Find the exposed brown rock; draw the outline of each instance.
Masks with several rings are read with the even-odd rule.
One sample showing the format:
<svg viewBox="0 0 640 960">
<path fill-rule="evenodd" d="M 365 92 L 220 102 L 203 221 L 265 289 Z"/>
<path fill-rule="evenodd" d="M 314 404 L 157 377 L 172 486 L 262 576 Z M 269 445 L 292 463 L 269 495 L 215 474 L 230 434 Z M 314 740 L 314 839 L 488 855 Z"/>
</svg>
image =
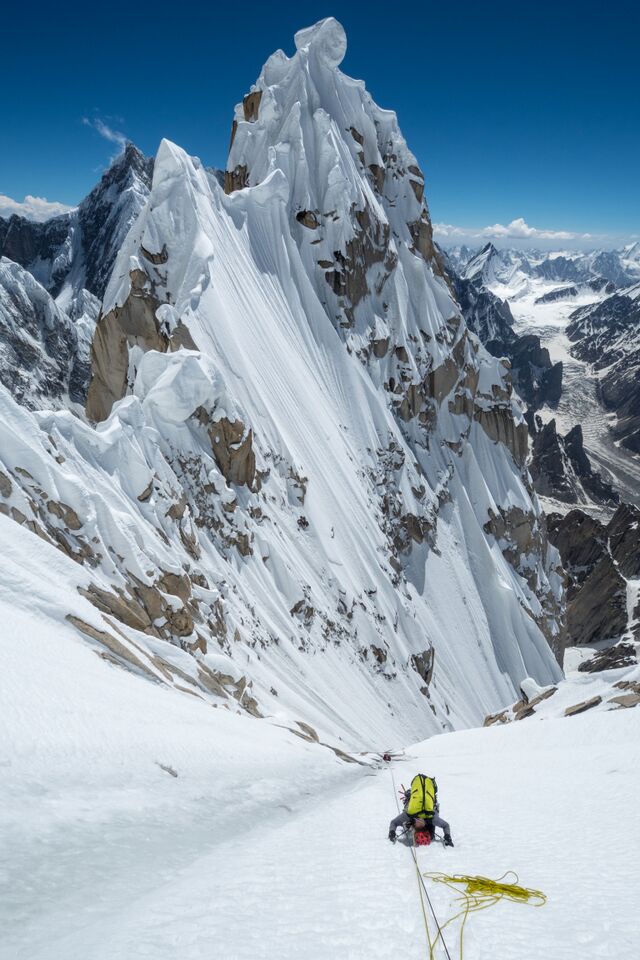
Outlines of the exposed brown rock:
<svg viewBox="0 0 640 960">
<path fill-rule="evenodd" d="M 384 189 L 385 175 L 384 167 L 377 164 L 370 164 L 369 167 L 373 180 L 375 188 L 378 194 L 382 194 Z"/>
<path fill-rule="evenodd" d="M 171 504 L 165 515 L 169 517 L 174 521 L 178 521 L 182 519 L 185 513 L 187 506 L 187 502 L 186 497 L 182 496 L 177 502 Z"/>
<path fill-rule="evenodd" d="M 598 705 L 602 702 L 602 696 L 597 696 L 590 699 L 574 705 L 570 706 L 565 709 L 564 716 L 567 717 L 574 716 L 584 712 Z"/>
<path fill-rule="evenodd" d="M 434 273 L 447 279 L 442 260 L 434 245 L 432 225 L 426 208 L 423 208 L 420 219 L 408 225 L 413 242 L 413 250 L 421 255 L 424 260 L 431 265 Z"/>
<path fill-rule="evenodd" d="M 353 215 L 357 225 L 354 237 L 346 243 L 345 254 L 338 250 L 334 251 L 334 269 L 325 272 L 325 278 L 335 294 L 348 300 L 344 310 L 347 326 L 353 322 L 353 309 L 369 292 L 367 277 L 367 270 L 376 263 L 384 263 L 389 271 L 395 266 L 395 260 L 389 257 L 388 247 L 390 230 L 388 224 L 379 222 L 367 204 L 362 210 L 353 208 Z"/>
<path fill-rule="evenodd" d="M 415 670 L 424 681 L 428 688 L 431 683 L 433 676 L 435 656 L 435 651 L 432 647 L 426 649 L 418 654 L 412 655 L 411 660 L 412 665 Z"/>
<path fill-rule="evenodd" d="M 296 720 L 296 723 L 301 730 L 311 742 L 319 742 L 319 737 L 315 729 L 308 724 L 304 722 Z"/>
<path fill-rule="evenodd" d="M 528 702 L 529 706 L 534 708 L 540 704 L 540 703 L 554 695 L 557 691 L 557 687 L 554 686 L 542 692 Z"/>
<path fill-rule="evenodd" d="M 633 692 L 614 696 L 608 702 L 616 705 L 621 708 L 629 708 L 640 704 L 640 693 Z"/>
<path fill-rule="evenodd" d="M 137 498 L 139 502 L 146 502 L 150 499 L 153 489 L 153 478 L 145 489 Z"/>
<path fill-rule="evenodd" d="M 182 608 L 174 611 L 171 607 L 167 607 L 167 621 L 171 633 L 179 637 L 185 637 L 191 635 L 194 630 L 194 623 L 193 618 L 186 608 Z"/>
<path fill-rule="evenodd" d="M 47 508 L 50 513 L 62 520 L 67 527 L 72 530 L 78 530 L 83 526 L 76 513 L 72 508 L 66 504 L 52 500 L 47 501 Z"/>
<path fill-rule="evenodd" d="M 196 560 L 200 560 L 201 552 L 198 542 L 196 533 L 191 525 L 187 527 L 179 526 L 179 532 L 180 538 L 183 545 L 191 557 Z"/>
<path fill-rule="evenodd" d="M 124 644 L 110 633 L 96 628 L 74 615 L 68 614 L 65 619 L 84 634 L 104 645 L 114 656 L 146 674 L 154 680 L 159 679 L 143 658 L 138 657 Z"/>
<path fill-rule="evenodd" d="M 114 616 L 123 623 L 128 626 L 141 631 L 153 630 L 151 620 L 141 603 L 121 593 L 114 593 L 103 589 L 91 584 L 88 588 L 78 587 L 79 592 L 99 610 Z"/>
<path fill-rule="evenodd" d="M 234 118 L 232 122 L 232 125 L 229 144 L 228 153 L 230 153 L 232 147 L 234 142 L 237 130 L 238 124 L 236 119 Z M 225 184 L 226 182 L 226 176 L 225 178 Z"/>
<path fill-rule="evenodd" d="M 486 716 L 482 725 L 486 727 L 496 724 L 501 724 L 509 722 L 507 714 L 507 710 L 504 710 L 492 715 L 491 714 Z"/>
<path fill-rule="evenodd" d="M 131 274 L 131 290 L 123 307 L 116 307 L 106 315 L 101 315 L 95 331 L 91 354 L 92 377 L 88 392 L 86 410 L 89 419 L 98 422 L 107 418 L 114 403 L 125 395 L 127 387 L 127 377 L 129 361 L 129 347 L 136 345 L 146 350 L 166 351 L 169 346 L 169 337 L 161 331 L 155 315 L 160 302 L 149 288 L 147 275 L 142 270 L 133 270 Z"/>
<path fill-rule="evenodd" d="M 167 604 L 162 594 L 155 586 L 151 586 L 136 580 L 136 585 L 135 590 L 152 622 L 166 618 Z"/>
<path fill-rule="evenodd" d="M 147 251 L 141 244 L 140 251 L 143 257 L 154 265 L 160 265 L 166 263 L 168 260 L 168 253 L 166 245 L 165 243 L 160 252 L 154 253 Z"/>
<path fill-rule="evenodd" d="M 226 417 L 209 424 L 208 431 L 213 451 L 220 470 L 227 481 L 239 485 L 253 486 L 256 472 L 256 461 L 252 443 L 253 438 L 252 429 L 246 430 L 245 425 L 239 420 L 231 422 Z"/>
<path fill-rule="evenodd" d="M 179 597 L 185 604 L 191 596 L 191 585 L 189 577 L 185 574 L 181 575 L 170 573 L 164 573 L 159 582 L 160 589 L 167 593 Z"/>
<path fill-rule="evenodd" d="M 248 170 L 246 165 L 237 165 L 233 171 L 225 171 L 224 180 L 224 190 L 227 195 L 237 190 L 241 190 L 248 186 Z"/>
<path fill-rule="evenodd" d="M 383 358 L 387 353 L 389 349 L 390 341 L 389 337 L 381 339 L 375 340 L 373 342 L 373 352 L 375 357 L 379 359 Z"/>
<path fill-rule="evenodd" d="M 530 704 L 525 704 L 518 710 L 514 712 L 514 720 L 518 721 L 526 718 L 533 715 L 535 711 L 534 707 Z"/>
<path fill-rule="evenodd" d="M 4 472 L 0 471 L 0 493 L 3 497 L 7 498 L 11 495 L 12 489 L 12 484 L 10 479 Z"/>
<path fill-rule="evenodd" d="M 579 672 L 599 672 L 603 670 L 619 668 L 632 665 L 638 662 L 635 646 L 630 643 L 620 642 L 600 651 L 578 666 Z"/>
<path fill-rule="evenodd" d="M 525 422 L 516 424 L 509 408 L 492 406 L 488 410 L 476 407 L 474 418 L 484 430 L 491 440 L 503 443 L 510 451 L 517 465 L 522 468 L 526 461 L 528 449 L 528 430 Z"/>
<path fill-rule="evenodd" d="M 459 368 L 453 359 L 447 358 L 443 364 L 434 370 L 429 371 L 427 383 L 429 395 L 434 398 L 439 405 L 445 397 L 449 394 L 457 382 L 459 375 Z"/>
<path fill-rule="evenodd" d="M 640 694 L 640 681 L 621 680 L 615 683 L 614 687 L 618 689 L 629 690 Z"/>
<path fill-rule="evenodd" d="M 583 570 L 587 573 L 607 554 L 605 526 L 596 519 L 577 509 L 564 515 L 552 513 L 547 515 L 547 527 L 549 539 L 559 550 L 565 568 Z"/>
<path fill-rule="evenodd" d="M 413 180 L 410 180 L 409 182 L 418 202 L 422 203 L 424 196 L 424 183 Z"/>
<path fill-rule="evenodd" d="M 319 222 L 316 214 L 312 211 L 302 210 L 296 214 L 296 220 L 309 229 L 317 229 Z"/>
<path fill-rule="evenodd" d="M 518 553 L 523 554 L 531 553 L 536 545 L 534 531 L 535 517 L 529 513 L 525 513 L 520 507 L 513 507 L 507 510 L 502 510 L 497 515 L 490 509 L 489 514 L 489 519 L 484 525 L 484 530 L 496 537 L 497 540 L 506 540 L 511 545 L 515 545 Z"/>
<path fill-rule="evenodd" d="M 262 90 L 256 90 L 246 95 L 243 99 L 243 108 L 244 120 L 248 122 L 255 122 L 258 118 L 259 108 L 262 96 Z"/>
</svg>

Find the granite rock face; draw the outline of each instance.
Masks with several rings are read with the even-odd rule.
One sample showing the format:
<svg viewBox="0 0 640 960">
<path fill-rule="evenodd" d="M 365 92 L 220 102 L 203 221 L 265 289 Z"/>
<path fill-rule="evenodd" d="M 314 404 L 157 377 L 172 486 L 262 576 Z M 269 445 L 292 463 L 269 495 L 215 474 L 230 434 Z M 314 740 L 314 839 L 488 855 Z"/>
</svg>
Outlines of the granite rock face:
<svg viewBox="0 0 640 960">
<path fill-rule="evenodd" d="M 615 641 L 624 635 L 634 637 L 638 632 L 638 618 L 640 610 L 628 610 L 628 581 L 638 576 L 640 549 L 640 509 L 623 503 L 617 509 L 609 523 L 605 524 L 577 509 L 565 515 L 551 514 L 547 517 L 548 538 L 559 550 L 568 578 L 567 601 L 567 631 L 568 643 L 577 645 L 605 641 Z"/>
<path fill-rule="evenodd" d="M 544 424 L 540 418 L 529 415 L 527 419 L 532 440 L 531 457 L 529 467 L 536 491 L 542 496 L 570 504 L 588 503 L 605 504 L 616 504 L 620 497 L 611 485 L 602 479 L 601 475 L 594 470 L 584 449 L 582 429 L 578 424 L 564 436 L 557 432 L 555 418 Z"/>
</svg>

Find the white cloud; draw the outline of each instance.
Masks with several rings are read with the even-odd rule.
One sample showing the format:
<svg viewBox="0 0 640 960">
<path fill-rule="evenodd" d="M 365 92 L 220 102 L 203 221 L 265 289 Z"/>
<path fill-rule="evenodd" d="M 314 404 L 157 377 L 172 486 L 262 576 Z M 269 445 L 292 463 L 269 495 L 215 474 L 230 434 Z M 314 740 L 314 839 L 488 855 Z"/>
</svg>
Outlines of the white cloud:
<svg viewBox="0 0 640 960">
<path fill-rule="evenodd" d="M 21 203 L 5 195 L 0 194 L 0 217 L 7 218 L 14 214 L 36 222 L 43 222 L 53 217 L 72 211 L 74 207 L 55 201 L 49 201 L 44 198 L 27 195 Z"/>
<path fill-rule="evenodd" d="M 523 218 L 516 218 L 506 225 L 497 223 L 493 225 L 480 228 L 465 228 L 442 223 L 434 224 L 434 234 L 443 240 L 464 242 L 486 240 L 569 241 L 587 241 L 595 239 L 593 235 L 588 233 L 579 233 L 561 230 L 539 229 L 528 225 Z"/>
<path fill-rule="evenodd" d="M 92 128 L 102 137 L 108 141 L 117 144 L 121 151 L 125 149 L 128 139 L 125 134 L 113 128 L 100 118 L 93 118 L 83 117 L 81 122 L 85 125 Z"/>
</svg>

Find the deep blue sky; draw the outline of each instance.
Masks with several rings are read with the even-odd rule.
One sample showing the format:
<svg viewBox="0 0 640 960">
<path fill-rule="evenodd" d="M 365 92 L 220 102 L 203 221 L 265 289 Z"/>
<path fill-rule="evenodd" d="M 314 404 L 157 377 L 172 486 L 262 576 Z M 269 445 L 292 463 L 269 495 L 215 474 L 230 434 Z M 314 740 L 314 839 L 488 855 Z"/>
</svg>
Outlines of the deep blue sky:
<svg viewBox="0 0 640 960">
<path fill-rule="evenodd" d="M 291 55 L 295 30 L 327 15 L 335 15 L 346 28 L 349 46 L 342 70 L 365 81 L 379 105 L 397 110 L 403 133 L 426 173 L 433 220 L 476 227 L 519 218 L 541 228 L 614 234 L 640 233 L 640 74 L 638 50 L 640 19 L 636 0 L 599 4 L 568 0 L 532 2 L 382 3 L 237 3 L 124 3 L 118 0 L 96 6 L 62 1 L 52 5 L 8 4 L 3 14 L 3 78 L 0 105 L 0 192 L 21 200 L 26 193 L 74 204 L 88 192 L 116 149 L 81 121 L 83 117 L 101 118 L 152 154 L 164 135 L 210 164 L 224 166 L 233 107 L 255 79 L 265 58 L 279 46 Z"/>
</svg>

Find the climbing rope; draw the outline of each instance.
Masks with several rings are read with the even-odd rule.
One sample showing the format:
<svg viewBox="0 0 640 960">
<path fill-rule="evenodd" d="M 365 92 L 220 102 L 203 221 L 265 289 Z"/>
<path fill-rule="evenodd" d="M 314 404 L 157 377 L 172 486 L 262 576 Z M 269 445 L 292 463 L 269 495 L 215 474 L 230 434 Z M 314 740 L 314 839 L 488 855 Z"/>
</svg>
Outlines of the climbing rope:
<svg viewBox="0 0 640 960">
<path fill-rule="evenodd" d="M 463 904 L 461 909 L 441 926 L 441 931 L 462 916 L 459 941 L 459 959 L 463 960 L 463 940 L 466 922 L 470 914 L 489 908 L 501 900 L 508 900 L 512 902 L 527 903 L 537 907 L 543 906 L 546 902 L 546 896 L 541 891 L 520 886 L 518 876 L 512 871 L 495 880 L 481 876 L 456 875 L 452 876 L 441 873 L 424 873 L 425 877 L 435 882 L 441 883 L 455 893 L 457 900 Z M 513 882 L 507 882 L 507 877 L 513 877 Z"/>
<path fill-rule="evenodd" d="M 418 879 L 420 900 L 429 952 L 429 960 L 436 960 L 435 949 L 440 940 L 447 958 L 452 959 L 442 931 L 462 916 L 459 938 L 459 959 L 463 960 L 463 941 L 466 923 L 470 914 L 489 908 L 501 900 L 505 900 L 517 903 L 528 903 L 533 906 L 539 907 L 544 905 L 547 899 L 544 893 L 538 890 L 521 886 L 517 874 L 511 870 L 496 880 L 481 876 L 451 875 L 435 872 L 420 874 L 415 849 L 410 847 Z M 423 878 L 439 883 L 449 888 L 456 896 L 457 901 L 462 904 L 461 908 L 443 924 L 439 924 Z M 432 941 L 431 937 L 425 904 L 428 904 L 437 929 L 437 936 Z M 391 776 L 398 813 L 400 808 L 395 780 L 392 769 L 390 769 Z"/>
<path fill-rule="evenodd" d="M 439 940 L 441 941 L 448 960 L 452 960 L 442 933 L 442 929 L 439 923 L 432 904 L 421 873 L 418 865 L 416 853 L 414 847 L 409 847 L 412 856 L 416 872 L 421 909 L 424 923 L 427 943 L 429 952 L 428 954 L 429 960 L 436 960 L 435 953 L 435 948 Z M 427 914 L 426 904 L 428 904 L 438 932 L 433 942 L 431 939 Z M 400 806 L 398 798 L 398 793 L 392 768 L 390 771 L 398 813 L 400 813 Z"/>
</svg>

